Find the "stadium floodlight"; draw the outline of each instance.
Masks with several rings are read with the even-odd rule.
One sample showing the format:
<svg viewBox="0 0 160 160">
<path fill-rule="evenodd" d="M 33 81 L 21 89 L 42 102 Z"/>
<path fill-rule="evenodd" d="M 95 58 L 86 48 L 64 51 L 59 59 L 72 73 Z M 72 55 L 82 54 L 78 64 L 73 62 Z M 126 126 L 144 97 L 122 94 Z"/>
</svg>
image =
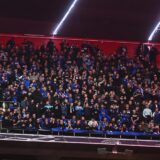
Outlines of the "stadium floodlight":
<svg viewBox="0 0 160 160">
<path fill-rule="evenodd" d="M 78 1 L 79 0 L 74 0 L 73 2 L 67 11 L 62 19 L 53 32 L 53 35 L 57 35 L 58 32 L 61 27 L 68 16 Z"/>
<path fill-rule="evenodd" d="M 148 39 L 148 41 L 152 41 L 153 38 L 155 34 L 159 29 L 160 31 L 160 22 L 158 22 L 158 23 L 150 35 Z"/>
</svg>

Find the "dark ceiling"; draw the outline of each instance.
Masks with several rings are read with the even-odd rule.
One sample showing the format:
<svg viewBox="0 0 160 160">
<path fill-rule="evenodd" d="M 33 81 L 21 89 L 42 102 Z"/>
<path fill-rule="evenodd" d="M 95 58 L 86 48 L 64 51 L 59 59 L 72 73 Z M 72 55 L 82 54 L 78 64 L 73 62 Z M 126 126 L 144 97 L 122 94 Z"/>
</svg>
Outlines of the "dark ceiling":
<svg viewBox="0 0 160 160">
<path fill-rule="evenodd" d="M 160 19 L 160 0 L 79 0 L 69 16 L 62 27 L 58 33 L 59 36 L 93 38 L 103 39 L 122 40 L 146 41 L 154 27 Z M 0 33 L 16 33 L 33 34 L 50 35 L 57 24 L 61 19 L 63 17 L 64 13 L 69 7 L 73 0 L 9 0 L 0 0 Z"/>
</svg>

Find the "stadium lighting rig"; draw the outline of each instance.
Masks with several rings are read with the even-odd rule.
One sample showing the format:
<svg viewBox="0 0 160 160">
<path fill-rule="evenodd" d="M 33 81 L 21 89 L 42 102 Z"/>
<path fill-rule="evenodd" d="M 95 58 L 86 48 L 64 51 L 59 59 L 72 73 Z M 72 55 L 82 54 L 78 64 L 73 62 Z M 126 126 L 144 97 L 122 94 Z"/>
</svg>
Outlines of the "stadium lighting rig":
<svg viewBox="0 0 160 160">
<path fill-rule="evenodd" d="M 154 29 L 150 35 L 148 39 L 148 41 L 152 41 L 152 40 L 154 36 L 160 29 L 160 20 L 157 25 L 156 25 Z"/>
<path fill-rule="evenodd" d="M 74 0 L 73 2 L 67 11 L 62 19 L 57 26 L 53 32 L 53 35 L 57 35 L 59 30 L 62 26 L 64 22 L 67 18 L 75 6 L 78 1 L 79 0 Z"/>
</svg>

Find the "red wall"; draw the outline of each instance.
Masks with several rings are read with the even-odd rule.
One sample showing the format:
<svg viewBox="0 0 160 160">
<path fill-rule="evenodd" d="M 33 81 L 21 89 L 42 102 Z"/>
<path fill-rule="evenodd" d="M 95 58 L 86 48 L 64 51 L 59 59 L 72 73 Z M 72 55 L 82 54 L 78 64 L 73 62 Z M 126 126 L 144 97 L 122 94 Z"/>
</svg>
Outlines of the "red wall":
<svg viewBox="0 0 160 160">
<path fill-rule="evenodd" d="M 82 42 L 85 42 L 96 45 L 102 49 L 104 53 L 104 54 L 108 55 L 114 53 L 117 49 L 119 46 L 123 45 L 127 46 L 128 50 L 128 55 L 129 57 L 133 57 L 135 55 L 135 51 L 139 43 L 139 42 L 120 41 L 118 41 L 103 40 L 87 39 L 74 38 L 58 37 L 48 37 L 41 35 L 18 35 L 4 34 L 0 34 L 0 43 L 4 44 L 12 37 L 14 37 L 18 45 L 22 43 L 25 39 L 28 40 L 32 41 L 36 47 L 38 47 L 43 43 L 47 43 L 49 39 L 53 39 L 57 47 L 58 45 L 58 48 L 60 43 L 64 38 L 69 44 L 80 45 L 81 45 Z M 145 43 L 145 44 L 157 46 L 158 50 L 160 50 L 160 44 L 156 43 Z M 157 57 L 157 62 L 160 68 L 160 56 Z"/>
</svg>

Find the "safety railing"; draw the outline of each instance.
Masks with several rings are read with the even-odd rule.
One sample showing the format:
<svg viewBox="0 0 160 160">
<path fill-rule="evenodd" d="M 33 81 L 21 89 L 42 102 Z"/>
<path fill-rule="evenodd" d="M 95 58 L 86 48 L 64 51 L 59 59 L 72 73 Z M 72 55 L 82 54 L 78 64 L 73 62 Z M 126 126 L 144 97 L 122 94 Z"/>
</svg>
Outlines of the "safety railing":
<svg viewBox="0 0 160 160">
<path fill-rule="evenodd" d="M 160 140 L 160 134 L 158 133 L 154 133 L 138 132 L 128 131 L 124 132 L 118 131 L 108 131 L 92 130 L 88 130 L 70 129 L 53 128 L 51 129 L 28 129 L 10 128 L 1 128 L 0 131 L 2 133 L 12 133 L 29 134 L 36 134 L 53 135 L 63 135 L 68 136 L 66 135 L 73 136 L 79 136 L 96 137 L 113 138 L 121 138 L 138 139 L 156 139 Z"/>
</svg>

